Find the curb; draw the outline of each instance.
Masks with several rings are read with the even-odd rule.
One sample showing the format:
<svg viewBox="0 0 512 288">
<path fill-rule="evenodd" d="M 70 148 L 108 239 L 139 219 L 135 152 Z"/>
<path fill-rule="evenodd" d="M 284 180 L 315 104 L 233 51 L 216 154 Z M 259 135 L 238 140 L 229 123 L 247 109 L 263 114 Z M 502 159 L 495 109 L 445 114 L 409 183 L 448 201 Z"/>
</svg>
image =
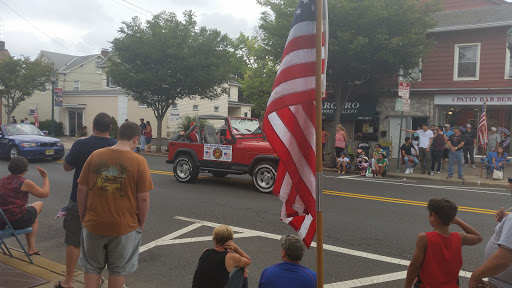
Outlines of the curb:
<svg viewBox="0 0 512 288">
<path fill-rule="evenodd" d="M 494 183 L 484 182 L 488 179 L 474 180 L 476 179 L 467 178 L 462 181 L 456 178 L 451 179 L 434 179 L 413 174 L 414 175 L 408 174 L 399 174 L 396 172 L 388 172 L 385 176 L 392 178 L 400 178 L 406 180 L 416 180 L 435 181 L 438 185 L 440 180 L 444 183 L 454 184 L 458 185 L 483 187 L 496 188 L 500 188 L 507 189 L 509 184 L 505 182 L 501 183 L 498 182 Z M 337 168 L 325 168 L 324 166 L 323 170 L 326 171 L 337 172 Z"/>
<path fill-rule="evenodd" d="M 49 260 L 40 256 L 31 256 L 34 264 L 30 264 L 24 253 L 9 247 L 14 257 L 0 253 L 0 263 L 48 281 L 47 283 L 34 287 L 47 288 L 55 287 L 56 282 L 65 278 L 65 265 Z M 75 270 L 74 279 L 74 287 L 84 287 L 83 272 Z"/>
</svg>

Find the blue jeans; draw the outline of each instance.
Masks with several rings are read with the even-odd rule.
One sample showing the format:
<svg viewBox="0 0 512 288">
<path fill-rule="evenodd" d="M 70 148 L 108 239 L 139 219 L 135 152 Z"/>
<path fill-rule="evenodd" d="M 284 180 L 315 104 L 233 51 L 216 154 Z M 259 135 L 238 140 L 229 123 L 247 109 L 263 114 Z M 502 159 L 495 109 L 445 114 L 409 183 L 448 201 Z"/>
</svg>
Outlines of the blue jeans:
<svg viewBox="0 0 512 288">
<path fill-rule="evenodd" d="M 143 135 L 141 135 L 140 138 L 140 148 L 143 152 L 145 149 L 146 141 L 146 137 Z"/>
<path fill-rule="evenodd" d="M 454 162 L 457 161 L 458 172 L 458 176 L 459 178 L 463 178 L 463 166 L 464 158 L 462 149 L 455 152 L 454 153 L 451 149 L 449 152 L 449 159 L 448 176 L 453 176 L 454 170 Z"/>
<path fill-rule="evenodd" d="M 419 161 L 415 156 L 409 155 L 403 157 L 405 163 L 406 169 L 410 169 L 410 162 L 408 162 L 412 159 L 414 163 L 412 167 L 412 168 L 416 167 L 419 163 Z"/>
<path fill-rule="evenodd" d="M 230 274 L 229 280 L 228 284 L 226 284 L 225 288 L 248 288 L 248 279 L 244 277 L 244 269 L 242 268 L 234 268 L 234 269 Z"/>
</svg>

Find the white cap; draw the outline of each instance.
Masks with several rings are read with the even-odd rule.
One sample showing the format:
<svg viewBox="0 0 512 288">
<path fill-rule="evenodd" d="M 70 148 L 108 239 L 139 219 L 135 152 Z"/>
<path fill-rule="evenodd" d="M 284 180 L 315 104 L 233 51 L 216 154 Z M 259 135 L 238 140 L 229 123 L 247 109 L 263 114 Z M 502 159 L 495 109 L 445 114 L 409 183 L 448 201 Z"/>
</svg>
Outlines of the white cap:
<svg viewBox="0 0 512 288">
<path fill-rule="evenodd" d="M 471 126 L 472 125 L 468 124 L 465 126 L 471 128 Z"/>
<path fill-rule="evenodd" d="M 450 128 L 451 127 L 450 124 L 445 124 L 444 127 Z"/>
<path fill-rule="evenodd" d="M 491 130 L 493 131 L 497 131 L 497 128 L 496 127 L 492 127 Z"/>
</svg>

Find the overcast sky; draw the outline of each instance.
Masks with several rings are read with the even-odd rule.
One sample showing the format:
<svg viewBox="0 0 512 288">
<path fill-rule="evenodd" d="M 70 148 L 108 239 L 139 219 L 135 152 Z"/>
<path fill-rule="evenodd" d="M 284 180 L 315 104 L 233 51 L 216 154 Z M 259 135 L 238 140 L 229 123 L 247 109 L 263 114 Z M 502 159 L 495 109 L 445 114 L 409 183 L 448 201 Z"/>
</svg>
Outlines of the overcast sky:
<svg viewBox="0 0 512 288">
<path fill-rule="evenodd" d="M 111 48 L 109 43 L 116 35 L 122 21 L 128 21 L 135 15 L 145 20 L 151 17 L 149 12 L 156 13 L 163 10 L 172 11 L 180 16 L 184 10 L 193 10 L 198 17 L 199 25 L 218 29 L 235 38 L 241 31 L 247 34 L 252 34 L 257 23 L 262 9 L 254 0 L 0 0 L 0 40 L 6 41 L 6 47 L 13 56 L 18 57 L 24 55 L 33 58 L 42 50 L 78 55 L 85 55 L 99 53 L 102 48 Z M 24 18 L 32 24 L 27 23 Z"/>
<path fill-rule="evenodd" d="M 6 42 L 6 47 L 13 56 L 17 57 L 24 55 L 33 58 L 42 50 L 78 55 L 85 55 L 99 53 L 101 49 L 110 47 L 109 41 L 117 36 L 117 30 L 121 25 L 121 21 L 129 21 L 134 15 L 146 20 L 151 17 L 149 12 L 156 13 L 163 10 L 174 12 L 180 16 L 184 10 L 192 10 L 196 13 L 199 25 L 218 29 L 235 38 L 241 31 L 247 34 L 252 34 L 257 23 L 262 8 L 253 0 L 0 0 L 0 32 L 3 31 L 1 39 Z M 25 21 L 23 17 L 38 28 L 37 29 Z M 46 34 L 62 45 L 59 45 L 44 34 Z M 138 8 L 128 3 L 135 4 L 143 9 Z M 15 13 L 21 14 L 22 18 Z"/>
</svg>

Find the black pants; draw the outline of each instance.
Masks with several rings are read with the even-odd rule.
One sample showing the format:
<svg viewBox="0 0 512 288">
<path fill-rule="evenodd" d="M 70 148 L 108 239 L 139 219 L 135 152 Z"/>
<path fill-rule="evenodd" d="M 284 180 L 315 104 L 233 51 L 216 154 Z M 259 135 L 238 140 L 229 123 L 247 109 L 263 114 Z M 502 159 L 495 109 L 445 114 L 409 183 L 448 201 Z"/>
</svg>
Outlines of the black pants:
<svg viewBox="0 0 512 288">
<path fill-rule="evenodd" d="M 336 158 L 339 158 L 341 154 L 342 153 L 343 153 L 345 148 L 343 147 L 335 147 L 335 150 Z"/>
<path fill-rule="evenodd" d="M 464 164 L 468 164 L 469 160 L 468 162 L 469 159 L 472 165 L 476 164 L 475 163 L 474 158 L 474 146 L 472 145 L 470 146 L 463 146 Z M 468 156 L 469 154 L 469 158 L 468 160 Z"/>
<path fill-rule="evenodd" d="M 437 163 L 437 172 L 440 172 L 441 167 L 441 163 L 443 152 L 444 151 L 431 151 L 431 159 L 432 157 L 431 166 L 431 171 L 435 171 L 435 167 Z"/>
</svg>

